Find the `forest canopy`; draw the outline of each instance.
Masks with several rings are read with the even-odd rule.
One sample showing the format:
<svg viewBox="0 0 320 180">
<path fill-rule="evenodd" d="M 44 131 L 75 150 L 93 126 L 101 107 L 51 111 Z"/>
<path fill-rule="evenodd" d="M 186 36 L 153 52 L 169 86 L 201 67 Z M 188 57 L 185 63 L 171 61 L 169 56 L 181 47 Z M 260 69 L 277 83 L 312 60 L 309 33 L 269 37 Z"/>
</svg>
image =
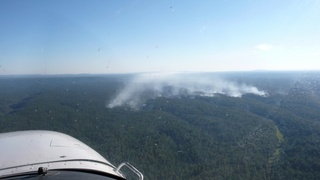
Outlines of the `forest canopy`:
<svg viewBox="0 0 320 180">
<path fill-rule="evenodd" d="M 141 79 L 141 75 L 133 74 L 121 75 L 14 76 L 0 76 L 0 132 L 24 130 L 50 130 L 62 132 L 71 135 L 89 145 L 115 165 L 127 160 L 139 169 L 147 179 L 286 179 L 294 177 L 298 179 L 320 179 L 320 124 L 320 72 L 253 72 L 239 73 L 225 73 L 187 74 L 182 79 L 176 78 L 172 81 L 163 77 L 150 75 L 149 79 Z"/>
</svg>

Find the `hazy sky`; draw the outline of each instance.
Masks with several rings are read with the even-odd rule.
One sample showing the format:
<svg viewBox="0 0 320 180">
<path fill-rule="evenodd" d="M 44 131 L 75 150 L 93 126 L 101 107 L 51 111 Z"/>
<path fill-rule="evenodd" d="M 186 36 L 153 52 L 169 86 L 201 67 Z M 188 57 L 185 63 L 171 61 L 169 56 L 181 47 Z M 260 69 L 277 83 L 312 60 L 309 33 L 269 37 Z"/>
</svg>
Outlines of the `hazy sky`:
<svg viewBox="0 0 320 180">
<path fill-rule="evenodd" d="M 206 71 L 263 70 L 320 70 L 320 0 L 183 0 L 49 0 L 0 0 L 0 74 L 54 74 L 77 73 L 115 73 L 138 72 Z"/>
</svg>

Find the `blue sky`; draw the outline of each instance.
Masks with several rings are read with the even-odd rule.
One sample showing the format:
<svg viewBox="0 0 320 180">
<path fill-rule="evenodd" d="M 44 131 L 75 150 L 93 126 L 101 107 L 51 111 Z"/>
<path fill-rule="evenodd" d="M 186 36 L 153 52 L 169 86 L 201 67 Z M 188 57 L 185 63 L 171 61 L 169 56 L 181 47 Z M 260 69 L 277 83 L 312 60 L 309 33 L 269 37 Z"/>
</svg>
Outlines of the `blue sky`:
<svg viewBox="0 0 320 180">
<path fill-rule="evenodd" d="M 68 0 L 33 0 L 28 1 L 16 0 L 0 0 L 0 74 L 63 74 L 98 73 L 164 72 L 235 71 L 266 70 L 320 70 L 320 0 L 205 0 L 201 1 L 155 0 L 92 0 L 88 1 Z"/>
</svg>

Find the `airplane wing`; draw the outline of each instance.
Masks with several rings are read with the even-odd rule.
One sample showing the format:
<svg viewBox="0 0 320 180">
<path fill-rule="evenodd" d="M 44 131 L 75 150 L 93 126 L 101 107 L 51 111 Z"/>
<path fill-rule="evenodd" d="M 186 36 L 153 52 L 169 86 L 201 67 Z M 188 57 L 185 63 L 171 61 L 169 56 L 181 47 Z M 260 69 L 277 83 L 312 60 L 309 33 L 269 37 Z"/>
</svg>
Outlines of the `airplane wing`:
<svg viewBox="0 0 320 180">
<path fill-rule="evenodd" d="M 143 175 L 136 169 L 128 163 L 123 163 L 117 168 L 108 161 L 93 149 L 82 142 L 68 135 L 61 133 L 50 131 L 16 131 L 18 132 L 0 133 L 0 178 L 28 178 L 32 177 L 43 176 L 42 178 L 53 178 L 51 177 L 65 178 L 72 177 L 72 179 L 125 179 L 125 176 L 121 173 L 120 168 L 125 165 L 140 177 L 140 179 L 143 179 Z"/>
</svg>

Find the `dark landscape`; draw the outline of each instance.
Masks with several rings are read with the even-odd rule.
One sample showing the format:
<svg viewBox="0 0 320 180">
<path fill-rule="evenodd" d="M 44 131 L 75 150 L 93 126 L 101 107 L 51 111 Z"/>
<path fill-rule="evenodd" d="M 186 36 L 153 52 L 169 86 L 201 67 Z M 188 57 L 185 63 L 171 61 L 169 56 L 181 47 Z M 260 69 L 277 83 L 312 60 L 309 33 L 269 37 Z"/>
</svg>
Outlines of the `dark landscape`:
<svg viewBox="0 0 320 180">
<path fill-rule="evenodd" d="M 51 130 L 66 133 L 88 144 L 115 165 L 127 160 L 143 173 L 146 179 L 320 179 L 320 71 L 297 71 L 281 72 L 257 71 L 255 72 L 238 72 L 183 74 L 155 74 L 91 75 L 44 75 L 0 76 L 0 132 L 24 130 Z"/>
</svg>

